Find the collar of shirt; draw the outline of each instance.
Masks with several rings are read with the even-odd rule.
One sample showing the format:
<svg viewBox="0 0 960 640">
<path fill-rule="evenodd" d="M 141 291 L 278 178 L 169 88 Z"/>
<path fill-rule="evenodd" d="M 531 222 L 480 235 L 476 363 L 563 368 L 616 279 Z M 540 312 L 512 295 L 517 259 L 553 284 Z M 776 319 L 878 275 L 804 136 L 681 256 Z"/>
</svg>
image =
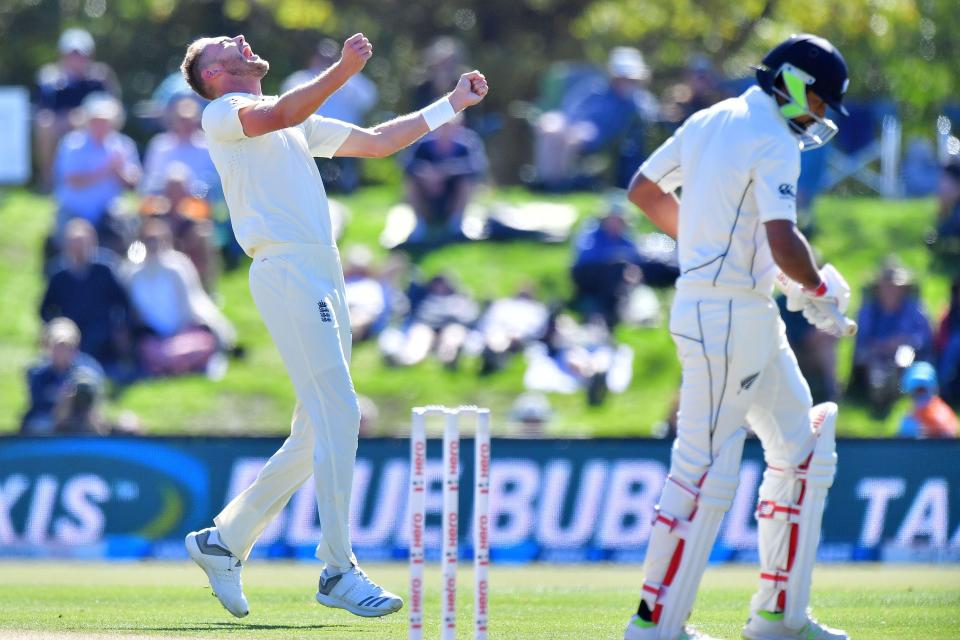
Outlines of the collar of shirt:
<svg viewBox="0 0 960 640">
<path fill-rule="evenodd" d="M 779 106 L 773 96 L 766 94 L 759 86 L 753 86 L 742 94 L 742 98 L 746 101 L 750 108 L 769 115 L 770 119 L 775 120 L 784 129 L 793 136 L 793 134 L 787 121 L 781 114 L 779 110 Z"/>
</svg>

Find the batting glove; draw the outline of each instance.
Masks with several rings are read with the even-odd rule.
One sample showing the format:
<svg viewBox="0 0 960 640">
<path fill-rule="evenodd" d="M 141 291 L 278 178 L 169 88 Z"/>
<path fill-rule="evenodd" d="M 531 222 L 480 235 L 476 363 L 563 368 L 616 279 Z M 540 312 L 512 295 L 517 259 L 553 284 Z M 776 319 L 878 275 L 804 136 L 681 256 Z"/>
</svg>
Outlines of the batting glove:
<svg viewBox="0 0 960 640">
<path fill-rule="evenodd" d="M 803 314 L 807 321 L 819 330 L 835 336 L 847 336 L 854 335 L 857 329 L 856 324 L 845 317 L 845 313 L 849 306 L 850 298 L 850 287 L 833 265 L 827 264 L 820 270 L 821 284 L 815 291 L 801 289 L 807 299 L 803 309 Z"/>
<path fill-rule="evenodd" d="M 809 299 L 800 284 L 790 278 L 780 270 L 776 275 L 775 283 L 777 287 L 784 295 L 786 299 L 786 306 L 789 311 L 794 312 L 802 311 L 809 303 Z"/>
<path fill-rule="evenodd" d="M 842 314 L 846 312 L 849 306 L 851 291 L 849 286 L 837 269 L 830 264 L 826 264 L 820 271 L 821 283 L 817 289 L 813 290 L 801 288 L 802 293 L 811 301 L 819 305 L 832 305 Z"/>
</svg>

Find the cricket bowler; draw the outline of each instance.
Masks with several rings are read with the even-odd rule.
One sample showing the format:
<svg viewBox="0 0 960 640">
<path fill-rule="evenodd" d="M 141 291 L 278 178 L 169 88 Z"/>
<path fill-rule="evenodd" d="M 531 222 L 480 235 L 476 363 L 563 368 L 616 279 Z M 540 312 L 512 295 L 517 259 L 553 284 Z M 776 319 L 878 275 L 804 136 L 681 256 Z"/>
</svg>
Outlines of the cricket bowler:
<svg viewBox="0 0 960 640">
<path fill-rule="evenodd" d="M 682 367 L 677 434 L 672 450 L 670 470 L 658 504 L 646 554 L 640 603 L 624 634 L 624 640 L 682 640 L 709 637 L 685 625 L 721 521 L 735 496 L 747 424 L 763 445 L 766 466 L 756 511 L 761 572 L 742 637 L 752 640 L 842 640 L 848 634 L 822 626 L 807 611 L 825 500 L 836 470 L 835 438 L 836 404 L 827 402 L 813 407 L 811 395 L 787 340 L 772 294 L 778 276 L 792 310 L 799 310 L 820 329 L 841 335 L 850 327 L 843 314 L 849 302 L 849 286 L 831 265 L 818 269 L 805 237 L 796 228 L 796 189 L 800 168 L 800 152 L 826 143 L 838 130 L 824 115 L 827 105 L 846 115 L 842 101 L 848 85 L 847 65 L 839 51 L 824 38 L 796 34 L 771 50 L 756 69 L 758 86 L 692 115 L 640 168 L 630 184 L 629 197 L 659 228 L 677 240 L 681 270 L 669 325 Z"/>
<path fill-rule="evenodd" d="M 372 55 L 372 44 L 360 33 L 345 41 L 339 61 L 311 81 L 276 97 L 262 95 L 261 82 L 270 64 L 255 53 L 243 35 L 202 38 L 189 45 L 180 70 L 195 92 L 211 101 L 203 111 L 202 124 L 223 188 L 237 242 L 253 260 L 249 275 L 252 298 L 278 350 L 297 394 L 290 435 L 252 483 L 213 520 L 216 526 L 186 535 L 188 555 L 206 572 L 215 595 L 228 611 L 239 618 L 249 613 L 241 582 L 241 569 L 259 535 L 305 481 L 313 474 L 321 531 L 316 556 L 325 563 L 316 597 L 320 603 L 366 617 L 382 616 L 400 610 L 403 600 L 371 581 L 359 567 L 351 546 L 348 517 L 360 419 L 358 400 L 350 375 L 351 335 L 341 264 L 330 221 L 327 197 L 313 157 L 383 157 L 395 153 L 454 118 L 458 112 L 481 101 L 489 89 L 485 77 L 476 70 L 462 75 L 452 92 L 424 109 L 368 129 L 314 115 L 320 105 L 363 67 Z"/>
</svg>

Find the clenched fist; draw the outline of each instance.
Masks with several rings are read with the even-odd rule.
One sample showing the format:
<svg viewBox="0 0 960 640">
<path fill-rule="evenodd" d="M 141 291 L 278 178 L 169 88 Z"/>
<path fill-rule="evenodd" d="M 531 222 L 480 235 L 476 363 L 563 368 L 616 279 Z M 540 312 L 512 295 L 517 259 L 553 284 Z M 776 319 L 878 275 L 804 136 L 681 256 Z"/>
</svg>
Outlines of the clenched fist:
<svg viewBox="0 0 960 640">
<path fill-rule="evenodd" d="M 476 70 L 462 74 L 457 85 L 448 97 L 452 105 L 457 112 L 474 105 L 480 102 L 488 94 L 488 87 L 485 75 Z"/>
<path fill-rule="evenodd" d="M 372 55 L 373 49 L 372 45 L 368 39 L 361 33 L 357 33 L 346 40 L 343 46 L 342 53 L 338 66 L 351 76 L 361 71 Z"/>
</svg>

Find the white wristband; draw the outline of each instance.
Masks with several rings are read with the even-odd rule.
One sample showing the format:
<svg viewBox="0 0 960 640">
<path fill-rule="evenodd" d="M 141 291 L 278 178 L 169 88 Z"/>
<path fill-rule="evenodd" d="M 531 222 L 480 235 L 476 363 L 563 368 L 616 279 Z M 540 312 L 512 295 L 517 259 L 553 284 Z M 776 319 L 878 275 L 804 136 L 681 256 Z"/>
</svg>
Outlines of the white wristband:
<svg viewBox="0 0 960 640">
<path fill-rule="evenodd" d="M 430 131 L 433 131 L 454 119 L 456 113 L 451 103 L 447 97 L 445 97 L 424 108 L 420 112 L 427 124 Z"/>
</svg>

